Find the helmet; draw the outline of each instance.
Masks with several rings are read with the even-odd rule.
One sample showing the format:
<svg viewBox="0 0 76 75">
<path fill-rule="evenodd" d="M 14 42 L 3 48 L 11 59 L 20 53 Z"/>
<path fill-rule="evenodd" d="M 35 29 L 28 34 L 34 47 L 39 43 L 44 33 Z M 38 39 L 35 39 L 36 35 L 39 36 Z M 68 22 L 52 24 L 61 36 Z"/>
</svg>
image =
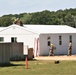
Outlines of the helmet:
<svg viewBox="0 0 76 75">
<path fill-rule="evenodd" d="M 52 44 L 49 46 L 53 46 L 53 44 Z"/>
<path fill-rule="evenodd" d="M 70 44 L 72 44 L 71 41 Z"/>
</svg>

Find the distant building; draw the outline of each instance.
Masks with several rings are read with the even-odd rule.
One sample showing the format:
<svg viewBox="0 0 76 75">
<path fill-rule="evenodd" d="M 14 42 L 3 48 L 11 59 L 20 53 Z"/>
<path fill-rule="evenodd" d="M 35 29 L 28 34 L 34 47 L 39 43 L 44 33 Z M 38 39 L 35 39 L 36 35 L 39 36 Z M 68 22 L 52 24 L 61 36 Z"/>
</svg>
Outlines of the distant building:
<svg viewBox="0 0 76 75">
<path fill-rule="evenodd" d="M 14 24 L 12 25 L 11 25 L 7 27 L 1 27 L 0 30 L 0 42 L 23 42 L 24 46 L 28 45 L 29 48 L 33 48 L 34 50 L 34 54 L 35 56 L 40 55 L 49 55 L 49 51 L 50 45 L 51 43 L 54 44 L 55 48 L 56 46 L 56 50 L 54 50 L 54 54 L 56 55 L 63 54 L 68 54 L 68 48 L 69 42 L 72 42 L 72 54 L 76 54 L 76 29 L 65 25 L 25 25 L 21 26 Z M 27 50 L 26 53 L 27 55 Z"/>
</svg>

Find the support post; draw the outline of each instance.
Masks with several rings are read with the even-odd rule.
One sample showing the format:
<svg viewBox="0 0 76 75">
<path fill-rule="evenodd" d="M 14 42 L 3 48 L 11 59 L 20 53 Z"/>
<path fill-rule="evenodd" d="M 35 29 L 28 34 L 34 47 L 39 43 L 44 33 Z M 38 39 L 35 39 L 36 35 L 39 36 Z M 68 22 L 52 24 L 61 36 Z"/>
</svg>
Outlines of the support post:
<svg viewBox="0 0 76 75">
<path fill-rule="evenodd" d="M 28 59 L 26 55 L 25 62 L 26 66 L 25 64 L 26 68 L 27 70 L 28 68 Z"/>
</svg>

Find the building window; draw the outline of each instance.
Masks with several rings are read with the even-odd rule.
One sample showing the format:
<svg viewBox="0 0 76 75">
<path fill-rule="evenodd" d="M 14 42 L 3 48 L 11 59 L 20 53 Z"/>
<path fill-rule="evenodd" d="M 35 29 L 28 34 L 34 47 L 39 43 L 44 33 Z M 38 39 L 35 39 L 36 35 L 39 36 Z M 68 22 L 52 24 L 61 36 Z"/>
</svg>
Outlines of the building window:
<svg viewBox="0 0 76 75">
<path fill-rule="evenodd" d="M 3 42 L 4 41 L 4 37 L 0 37 L 0 42 Z"/>
<path fill-rule="evenodd" d="M 48 46 L 50 46 L 50 41 L 48 41 Z"/>
<path fill-rule="evenodd" d="M 62 40 L 62 36 L 59 36 L 59 40 Z"/>
<path fill-rule="evenodd" d="M 59 45 L 62 45 L 62 36 L 59 36 Z"/>
<path fill-rule="evenodd" d="M 62 41 L 59 41 L 59 45 L 62 45 Z"/>
<path fill-rule="evenodd" d="M 51 43 L 50 42 L 50 37 L 47 37 L 47 44 L 49 47 Z"/>
<path fill-rule="evenodd" d="M 72 42 L 72 35 L 70 35 L 69 38 L 69 42 Z"/>
<path fill-rule="evenodd" d="M 11 40 L 11 42 L 17 42 L 17 37 L 12 37 Z"/>
</svg>

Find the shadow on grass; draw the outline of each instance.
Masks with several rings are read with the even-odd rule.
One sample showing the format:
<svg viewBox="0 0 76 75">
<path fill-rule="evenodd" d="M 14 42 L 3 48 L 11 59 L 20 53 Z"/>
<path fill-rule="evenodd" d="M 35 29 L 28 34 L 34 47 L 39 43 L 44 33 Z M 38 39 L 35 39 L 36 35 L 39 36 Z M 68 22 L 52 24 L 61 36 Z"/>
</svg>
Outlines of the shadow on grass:
<svg viewBox="0 0 76 75">
<path fill-rule="evenodd" d="M 0 64 L 0 67 L 8 67 L 19 66 L 27 66 L 25 64 L 21 64 L 17 63 L 19 64 L 15 63 L 17 64 L 13 63 L 2 63 L 4 64 Z M 35 59 L 31 60 L 27 60 L 30 61 L 38 61 Z M 17 60 L 16 62 L 18 62 Z M 25 61 L 24 60 L 24 62 L 25 62 Z"/>
<path fill-rule="evenodd" d="M 0 64 L 0 67 L 8 67 L 19 66 L 24 66 L 24 64 L 16 64 L 8 63 L 10 64 L 5 63 L 4 64 Z"/>
</svg>

